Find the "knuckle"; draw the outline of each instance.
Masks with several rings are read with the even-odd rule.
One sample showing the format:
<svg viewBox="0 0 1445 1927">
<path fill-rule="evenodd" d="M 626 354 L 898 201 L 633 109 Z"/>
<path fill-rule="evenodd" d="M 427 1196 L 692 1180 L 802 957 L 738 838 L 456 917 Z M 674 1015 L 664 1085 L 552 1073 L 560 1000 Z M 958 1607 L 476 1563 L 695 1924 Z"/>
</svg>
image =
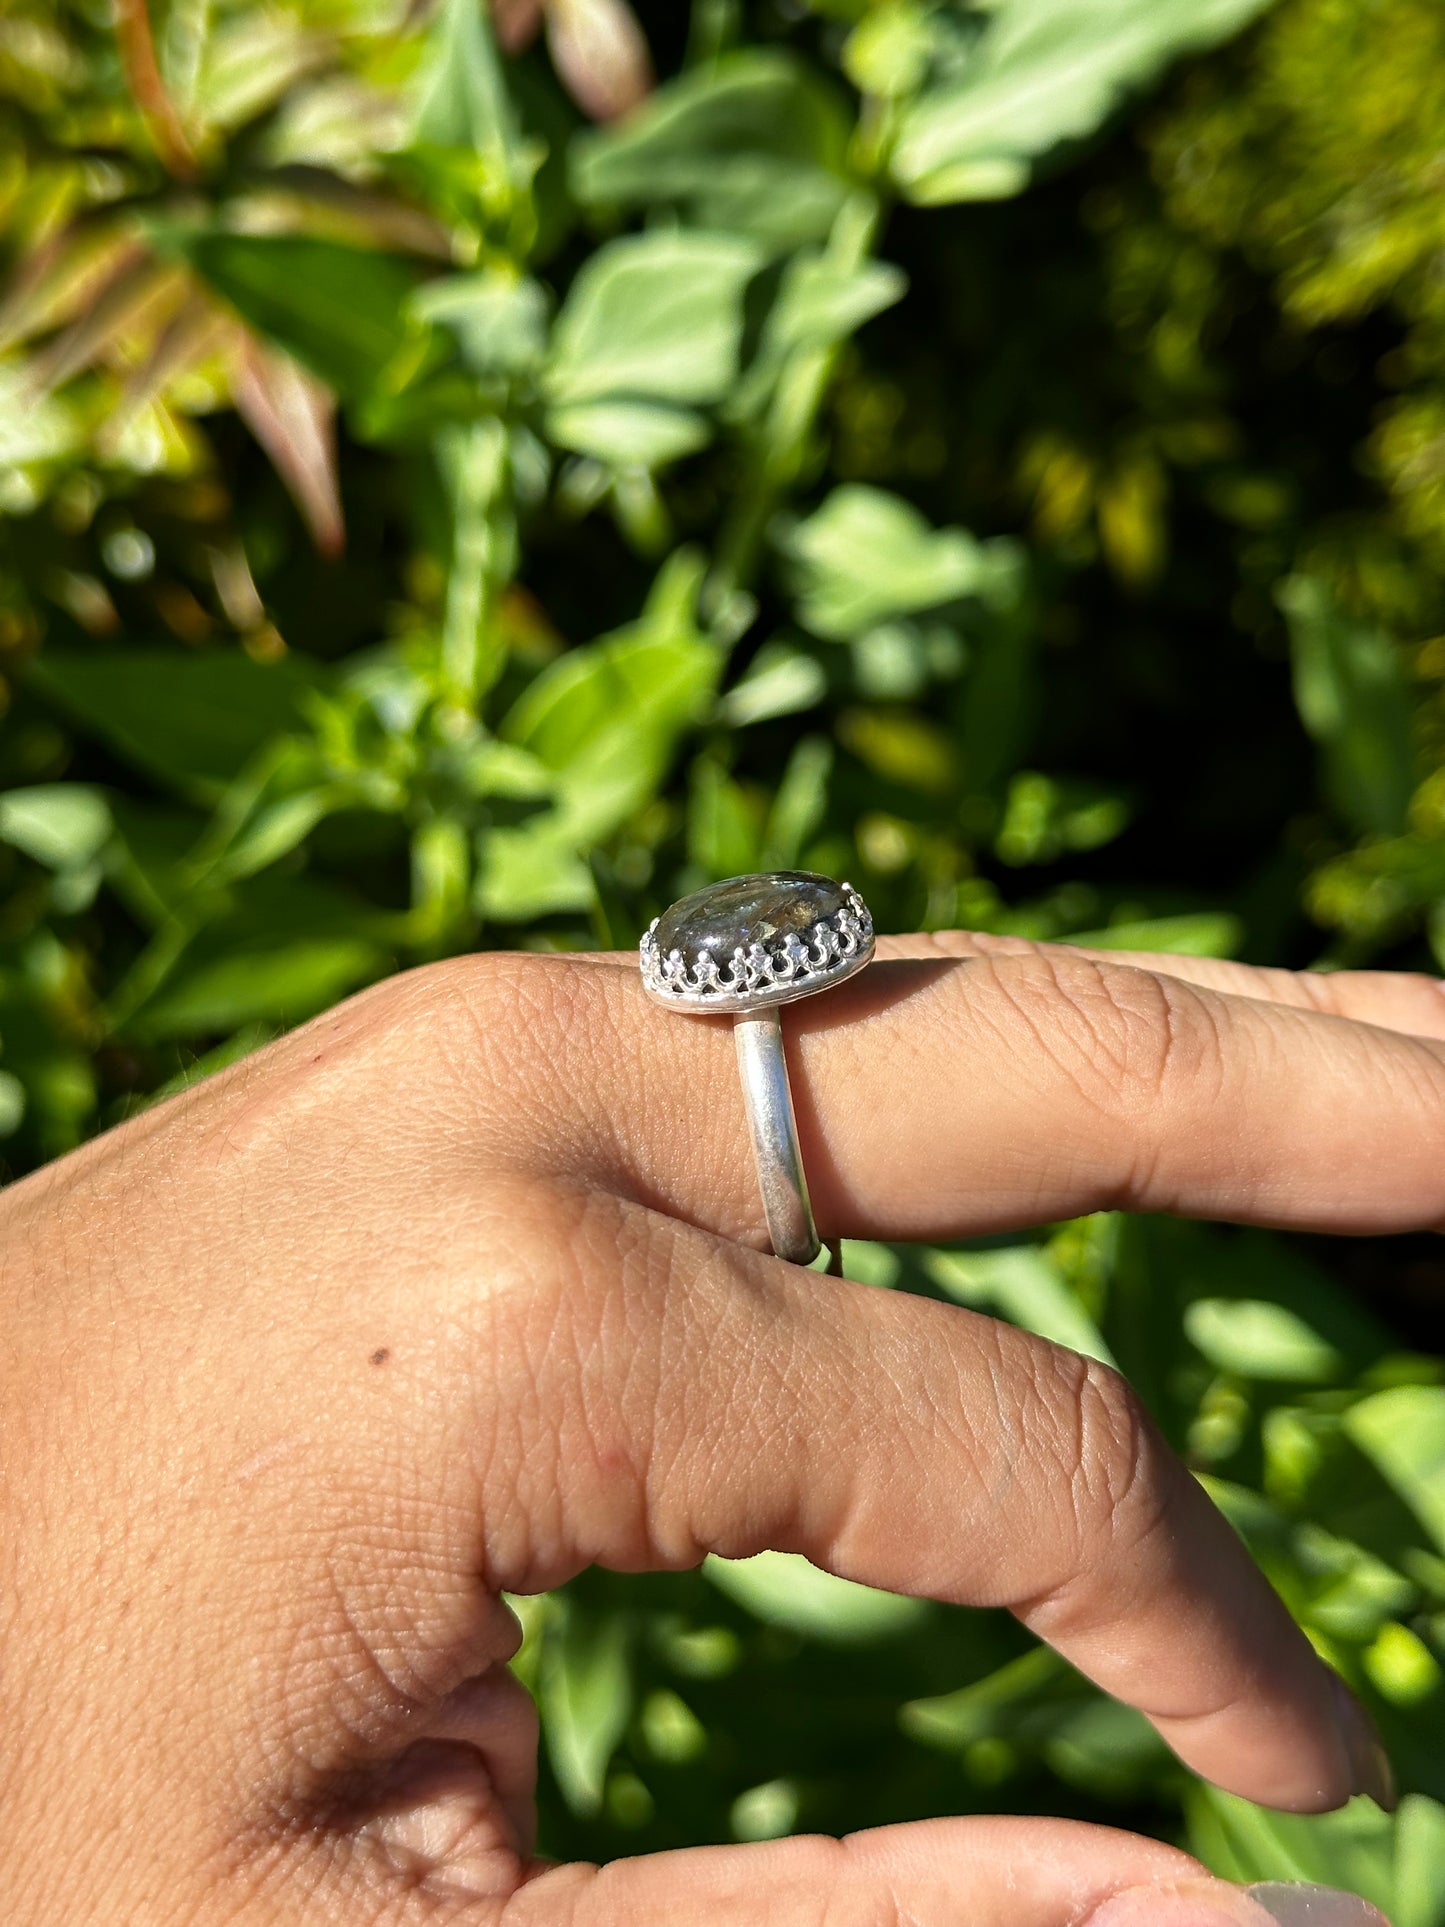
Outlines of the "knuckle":
<svg viewBox="0 0 1445 1927">
<path fill-rule="evenodd" d="M 567 1123 L 576 1109 L 572 1095 L 585 1079 L 587 1054 L 596 1050 L 604 1003 L 597 971 L 564 957 L 495 952 L 447 960 L 394 979 L 396 995 L 390 1015 L 397 1051 L 409 1066 L 428 1063 L 454 1095 L 460 1116 L 479 1118 L 523 1148 L 546 1138 L 565 1140 Z"/>
<path fill-rule="evenodd" d="M 1140 1398 L 1117 1371 L 1093 1359 L 1084 1359 L 1077 1375 L 1077 1461 L 1074 1471 L 1075 1489 L 1082 1495 L 1084 1516 L 1107 1521 L 1115 1532 L 1131 1521 L 1142 1499 L 1146 1502 L 1153 1485 L 1158 1451 L 1158 1435 Z"/>
<path fill-rule="evenodd" d="M 1149 1413 L 1132 1387 L 1114 1368 L 1056 1346 L 1037 1346 L 1034 1352 L 1034 1409 L 1025 1416 L 1026 1433 L 1043 1462 L 1050 1528 L 1062 1558 L 1039 1593 L 1059 1610 L 1075 1582 L 1086 1581 L 1107 1546 L 1111 1562 L 1125 1556 L 1160 1526 L 1168 1499 L 1168 1453 Z"/>
<path fill-rule="evenodd" d="M 1194 1104 L 1216 1096 L 1223 1072 L 1225 1043 L 1217 1000 L 1178 979 L 1132 967 L 1064 952 L 1039 950 L 1032 956 L 997 957 L 988 966 L 1013 1016 L 1027 1027 L 1031 1043 L 1044 1057 L 1052 1074 L 1064 1074 L 1077 1094 L 1094 1110 L 1134 1123 L 1150 1106 L 1182 1100 Z"/>
</svg>

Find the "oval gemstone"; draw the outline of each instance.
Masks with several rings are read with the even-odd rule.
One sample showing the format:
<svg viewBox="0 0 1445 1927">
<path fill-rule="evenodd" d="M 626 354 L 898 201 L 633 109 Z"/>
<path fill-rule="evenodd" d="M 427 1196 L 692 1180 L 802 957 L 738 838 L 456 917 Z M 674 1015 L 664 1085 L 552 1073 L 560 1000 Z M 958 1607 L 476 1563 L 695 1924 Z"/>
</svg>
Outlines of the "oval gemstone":
<svg viewBox="0 0 1445 1927">
<path fill-rule="evenodd" d="M 736 948 L 764 944 L 795 934 L 802 939 L 815 923 L 833 917 L 847 902 L 840 885 L 826 876 L 803 872 L 775 872 L 745 876 L 716 883 L 676 901 L 660 919 L 654 936 L 662 957 L 677 949 L 691 968 L 706 950 L 720 966 L 725 966 Z"/>
</svg>

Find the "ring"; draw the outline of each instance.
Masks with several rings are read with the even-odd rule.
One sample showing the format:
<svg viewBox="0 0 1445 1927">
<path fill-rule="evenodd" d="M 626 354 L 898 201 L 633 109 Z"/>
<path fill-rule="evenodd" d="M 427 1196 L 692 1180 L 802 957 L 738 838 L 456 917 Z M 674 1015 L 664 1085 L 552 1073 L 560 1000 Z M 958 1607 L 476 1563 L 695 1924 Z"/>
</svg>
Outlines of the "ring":
<svg viewBox="0 0 1445 1927">
<path fill-rule="evenodd" d="M 729 879 L 683 897 L 652 923 L 640 943 L 639 958 L 644 987 L 655 1001 L 687 1014 L 732 1014 L 743 1093 L 768 1231 L 776 1255 L 796 1264 L 810 1265 L 821 1249 L 808 1197 L 784 1052 L 779 1007 L 835 986 L 865 967 L 874 955 L 874 926 L 865 902 L 851 884 L 807 872 L 772 872 Z"/>
</svg>

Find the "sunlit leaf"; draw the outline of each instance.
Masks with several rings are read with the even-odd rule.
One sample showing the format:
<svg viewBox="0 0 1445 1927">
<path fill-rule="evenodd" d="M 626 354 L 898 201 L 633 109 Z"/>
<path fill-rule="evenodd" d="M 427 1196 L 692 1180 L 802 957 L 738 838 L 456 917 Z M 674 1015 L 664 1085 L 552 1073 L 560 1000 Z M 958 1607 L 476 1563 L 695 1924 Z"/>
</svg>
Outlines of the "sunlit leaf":
<svg viewBox="0 0 1445 1927">
<path fill-rule="evenodd" d="M 742 231 L 778 247 L 825 237 L 850 189 L 844 174 L 848 121 L 841 101 L 822 76 L 782 48 L 739 50 L 670 82 L 621 127 L 575 142 L 571 158 L 573 187 L 584 202 L 627 206 L 669 203 L 685 208 L 696 227 Z"/>
<path fill-rule="evenodd" d="M 468 150 L 481 158 L 488 172 L 490 188 L 499 205 L 530 178 L 534 164 L 524 148 L 487 13 L 481 0 L 443 0 L 429 39 L 428 53 L 420 75 L 414 124 L 416 139 L 440 147 Z"/>
<path fill-rule="evenodd" d="M 721 400 L 736 374 L 743 327 L 743 292 L 762 261 L 758 249 L 742 238 L 719 234 L 660 231 L 610 242 L 590 257 L 574 282 L 556 323 L 547 386 L 554 405 L 618 401 L 699 404 Z"/>
<path fill-rule="evenodd" d="M 918 1624 L 929 1612 L 928 1602 L 866 1587 L 825 1572 L 797 1555 L 768 1551 L 740 1561 L 709 1557 L 703 1568 L 706 1578 L 756 1618 L 823 1641 L 846 1645 L 890 1637 Z"/>
<path fill-rule="evenodd" d="M 38 393 L 54 388 L 107 354 L 118 337 L 150 316 L 175 304 L 184 295 L 185 279 L 183 273 L 142 253 L 132 259 L 96 297 L 93 303 L 36 356 L 30 367 L 30 378 Z"/>
<path fill-rule="evenodd" d="M 95 861 L 111 837 L 113 825 L 108 803 L 99 790 L 80 784 L 47 784 L 16 789 L 0 796 L 0 838 L 54 871 L 81 870 Z"/>
<path fill-rule="evenodd" d="M 619 468 L 659 468 L 705 447 L 713 431 L 705 418 L 693 410 L 652 402 L 621 399 L 591 402 L 553 407 L 548 413 L 548 433 L 558 445 Z"/>
<path fill-rule="evenodd" d="M 1242 938 L 1239 918 L 1226 912 L 1198 912 L 1169 917 L 1131 920 L 1095 930 L 1070 933 L 1068 941 L 1081 947 L 1134 950 L 1225 958 L 1237 955 Z"/>
<path fill-rule="evenodd" d="M 1071 0 L 1002 0 L 979 25 L 977 43 L 951 61 L 905 108 L 891 158 L 893 174 L 910 199 L 927 204 L 997 197 L 1018 192 L 1028 180 L 1031 163 L 1064 141 L 1081 139 L 1096 130 L 1127 92 L 1148 82 L 1170 60 L 1230 37 L 1261 11 L 1268 0 L 1097 0 L 1086 8 Z"/>
<path fill-rule="evenodd" d="M 719 668 L 716 652 L 706 640 L 685 634 L 656 634 L 641 625 L 635 630 L 573 650 L 537 678 L 503 725 L 506 737 L 529 751 L 555 775 L 562 817 L 579 843 L 598 839 L 620 824 L 655 788 L 684 729 L 705 712 Z"/>
<path fill-rule="evenodd" d="M 1109 1347 L 1050 1254 L 1039 1246 L 1025 1245 L 991 1251 L 930 1251 L 924 1260 L 927 1274 L 955 1301 L 1001 1315 L 1024 1328 L 1077 1352 L 1113 1363 Z"/>
<path fill-rule="evenodd" d="M 1445 1386 L 1401 1386 L 1375 1394 L 1356 1405 L 1346 1414 L 1345 1425 L 1350 1436 L 1426 1526 L 1440 1551 L 1445 1552 Z"/>
<path fill-rule="evenodd" d="M 560 1602 L 556 1621 L 547 1625 L 539 1672 L 538 1691 L 549 1758 L 565 1799 L 575 1812 L 591 1815 L 600 1807 L 609 1762 L 630 1717 L 633 1699 L 628 1626 L 622 1616 L 587 1613 L 576 1600 Z"/>
<path fill-rule="evenodd" d="M 745 676 L 720 698 L 719 710 L 725 722 L 736 728 L 809 709 L 821 700 L 827 688 L 826 674 L 814 655 L 794 646 L 780 643 L 766 645 L 754 660 Z"/>
<path fill-rule="evenodd" d="M 1218 1368 L 1244 1377 L 1304 1383 L 1328 1383 L 1339 1377 L 1342 1363 L 1339 1353 L 1298 1315 L 1279 1304 L 1262 1300 L 1201 1298 L 1187 1306 L 1183 1326 L 1191 1342 Z"/>
<path fill-rule="evenodd" d="M 1445 1805 L 1420 1795 L 1408 1795 L 1402 1800 L 1396 1823 L 1395 1884 L 1390 1916 L 1394 1927 L 1445 1927 L 1445 1884 L 1440 1875 L 1445 1866 Z"/>
<path fill-rule="evenodd" d="M 856 484 L 836 489 L 813 516 L 798 524 L 787 539 L 787 551 L 795 570 L 799 616 L 814 633 L 838 640 L 856 635 L 887 616 L 934 607 L 979 591 L 989 579 L 992 559 L 988 548 L 960 529 L 935 531 L 911 505 L 884 491 Z"/>
<path fill-rule="evenodd" d="M 1200 1782 L 1189 1789 L 1186 1804 L 1191 1849 L 1217 1874 L 1241 1882 L 1309 1882 L 1340 1888 L 1370 1900 L 1383 1909 L 1393 1907 L 1394 1821 L 1371 1802 L 1358 1798 L 1338 1812 L 1310 1818 L 1272 1812 Z"/>
<path fill-rule="evenodd" d="M 541 363 L 546 347 L 549 300 L 546 290 L 536 281 L 494 268 L 466 275 L 452 276 L 425 284 L 412 299 L 411 310 L 421 320 L 442 323 L 455 335 L 468 366 L 484 377 L 505 380 L 533 372 Z"/>
</svg>

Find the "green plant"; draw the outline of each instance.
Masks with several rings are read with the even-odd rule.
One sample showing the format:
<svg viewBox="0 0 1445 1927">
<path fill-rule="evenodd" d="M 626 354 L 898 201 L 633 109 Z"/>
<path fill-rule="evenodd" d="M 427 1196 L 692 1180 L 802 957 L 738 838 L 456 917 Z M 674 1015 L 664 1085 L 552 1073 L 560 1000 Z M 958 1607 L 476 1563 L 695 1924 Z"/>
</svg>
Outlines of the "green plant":
<svg viewBox="0 0 1445 1927">
<path fill-rule="evenodd" d="M 122 0 L 113 22 L 88 4 L 12 6 L 0 27 L 0 199 L 10 290 L 0 317 L 0 626 L 9 710 L 0 751 L 0 1127 L 21 1170 L 395 967 L 481 944 L 624 945 L 683 888 L 766 864 L 854 874 L 886 927 L 973 926 L 1306 963 L 1412 958 L 1441 920 L 1438 524 L 1430 423 L 1439 377 L 1432 145 L 1445 51 L 1415 0 L 1290 0 L 1242 42 L 1189 69 L 1141 122 L 1125 112 L 1168 66 L 1248 27 L 1260 0 L 695 2 L 690 10 L 595 0 L 499 9 L 336 0 L 301 7 Z M 1264 1235 L 1098 1218 L 981 1251 L 850 1250 L 855 1276 L 973 1303 L 1119 1361 L 1245 1533 L 1301 1620 L 1379 1712 L 1410 1792 L 1400 1818 L 1280 1822 L 1192 1785 L 1138 1723 L 1000 1620 L 866 1594 L 777 1558 L 662 1581 L 595 1574 L 524 1611 L 547 1737 L 547 1846 L 588 1853 L 1001 1805 L 1074 1812 L 1188 1837 L 1226 1872 L 1329 1877 L 1386 1901 L 1400 1927 L 1445 1921 L 1445 1771 L 1432 1741 L 1445 1695 L 1445 1374 L 1404 1288 L 1440 1293 L 1428 1255 L 1385 1262 L 1386 1311 L 1367 1314 L 1323 1253 Z M 1378 113 L 1349 114 L 1341 60 L 1366 58 Z"/>
</svg>

